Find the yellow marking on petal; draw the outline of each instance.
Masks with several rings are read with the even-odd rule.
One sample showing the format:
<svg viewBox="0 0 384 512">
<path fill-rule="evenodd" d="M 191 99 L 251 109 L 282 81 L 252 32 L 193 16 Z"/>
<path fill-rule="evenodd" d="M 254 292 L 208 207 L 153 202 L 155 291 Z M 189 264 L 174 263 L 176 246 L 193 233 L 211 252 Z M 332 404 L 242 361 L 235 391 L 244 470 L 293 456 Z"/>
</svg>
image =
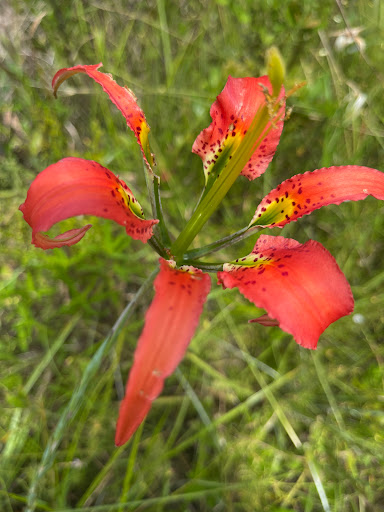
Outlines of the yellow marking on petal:
<svg viewBox="0 0 384 512">
<path fill-rule="evenodd" d="M 124 182 L 117 177 L 115 182 L 111 184 L 111 193 L 114 198 L 117 204 L 121 205 L 121 207 L 125 209 L 129 209 L 135 216 L 141 219 L 145 218 L 142 207 Z"/>
<path fill-rule="evenodd" d="M 167 262 L 170 268 L 178 272 L 182 272 L 190 274 L 190 277 L 194 279 L 201 280 L 203 275 L 204 275 L 201 270 L 195 268 L 195 267 L 188 265 L 183 265 L 179 267 L 177 267 L 176 261 L 172 260 L 167 260 Z"/>
<path fill-rule="evenodd" d="M 287 222 L 294 218 L 302 212 L 308 209 L 307 199 L 303 198 L 302 195 L 301 183 L 293 184 L 295 189 L 280 194 L 278 188 L 274 197 L 270 194 L 261 202 L 256 211 L 254 216 L 248 226 L 258 225 L 265 226 L 278 225 L 282 222 Z"/>
<path fill-rule="evenodd" d="M 148 140 L 148 135 L 150 131 L 150 130 L 149 126 L 145 120 L 143 120 L 140 125 L 141 128 L 139 138 L 143 148 L 144 148 L 147 146 Z"/>
<path fill-rule="evenodd" d="M 260 268 L 261 271 L 265 266 L 273 266 L 275 262 L 271 256 L 264 256 L 263 253 L 251 253 L 244 257 L 223 265 L 223 271 L 229 272 L 241 269 L 254 268 Z"/>
<path fill-rule="evenodd" d="M 233 123 L 228 127 L 226 137 L 219 143 L 213 143 L 211 148 L 208 148 L 207 154 L 208 158 L 204 167 L 206 182 L 209 180 L 209 176 L 214 172 L 215 178 L 227 164 L 239 146 L 244 136 L 241 129 L 236 129 Z M 219 173 L 215 170 L 220 168 Z M 216 166 L 214 170 L 214 166 Z"/>
</svg>

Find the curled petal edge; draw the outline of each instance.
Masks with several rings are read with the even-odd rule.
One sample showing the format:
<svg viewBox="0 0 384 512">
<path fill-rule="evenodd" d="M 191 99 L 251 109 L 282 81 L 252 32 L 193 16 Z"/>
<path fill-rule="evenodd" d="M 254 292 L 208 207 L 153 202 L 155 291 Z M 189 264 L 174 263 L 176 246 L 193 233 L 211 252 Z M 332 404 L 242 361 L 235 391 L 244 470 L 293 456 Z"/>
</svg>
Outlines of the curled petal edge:
<svg viewBox="0 0 384 512">
<path fill-rule="evenodd" d="M 86 74 L 101 86 L 103 91 L 107 93 L 110 99 L 125 117 L 128 127 L 133 131 L 140 146 L 144 159 L 150 169 L 153 162 L 149 162 L 152 158 L 148 143 L 148 135 L 150 128 L 146 120 L 144 113 L 137 104 L 137 99 L 133 92 L 127 87 L 120 86 L 115 82 L 110 74 L 103 73 L 97 70 L 103 64 L 101 63 L 94 65 L 79 65 L 69 68 L 60 69 L 53 78 L 52 82 L 52 86 L 55 97 L 60 86 L 65 80 L 80 72 Z"/>
<path fill-rule="evenodd" d="M 80 215 L 92 215 L 112 220 L 125 227 L 127 234 L 133 238 L 145 243 L 153 234 L 152 227 L 159 222 L 155 219 L 151 220 L 144 220 L 142 209 L 128 186 L 108 169 L 93 161 L 70 157 L 61 160 L 49 166 L 40 173 L 32 183 L 28 191 L 26 200 L 19 208 L 22 212 L 25 220 L 32 227 L 32 242 L 38 247 L 45 249 L 59 247 L 66 245 L 70 246 L 78 242 L 84 236 L 90 225 L 70 231 L 52 238 L 44 234 L 55 224 L 68 218 Z"/>
</svg>

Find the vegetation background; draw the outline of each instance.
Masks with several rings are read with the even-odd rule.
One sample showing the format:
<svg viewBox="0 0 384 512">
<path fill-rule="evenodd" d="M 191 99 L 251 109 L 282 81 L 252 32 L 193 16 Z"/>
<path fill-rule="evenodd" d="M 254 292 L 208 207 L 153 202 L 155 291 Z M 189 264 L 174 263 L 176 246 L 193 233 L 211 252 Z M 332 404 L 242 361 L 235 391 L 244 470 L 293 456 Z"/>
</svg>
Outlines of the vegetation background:
<svg viewBox="0 0 384 512">
<path fill-rule="evenodd" d="M 0 366 L 0 507 L 1 511 L 167 511 L 370 512 L 384 510 L 384 342 L 384 204 L 371 198 L 361 202 L 327 207 L 285 228 L 283 234 L 304 242 L 311 238 L 320 241 L 332 252 L 351 283 L 356 302 L 354 314 L 333 324 L 321 338 L 317 352 L 306 351 L 280 330 L 246 323 L 258 313 L 236 290 L 223 290 L 214 285 L 200 327 L 178 371 L 170 378 L 143 426 L 126 446 L 116 449 L 113 440 L 119 402 L 152 291 L 146 294 L 119 334 L 111 341 L 110 328 L 153 268 L 157 259 L 148 246 L 132 241 L 118 225 L 92 218 L 93 227 L 82 242 L 69 249 L 44 252 L 30 245 L 31 232 L 18 209 L 35 174 L 66 155 L 95 159 L 127 180 L 148 213 L 140 151 L 121 115 L 98 86 L 83 75 L 67 81 L 54 101 L 49 84 L 58 68 L 103 62 L 104 70 L 135 91 L 149 123 L 162 186 L 166 215 L 175 236 L 188 218 L 203 185 L 202 161 L 190 152 L 195 136 L 210 123 L 209 108 L 229 76 L 258 76 L 264 73 L 264 52 L 271 44 L 279 47 L 287 65 L 287 88 L 304 79 L 308 84 L 289 100 L 293 111 L 272 164 L 265 175 L 251 184 L 240 178 L 196 243 L 205 244 L 247 225 L 260 199 L 275 185 L 294 174 L 329 165 L 360 164 L 383 169 L 384 3 L 380 0 L 218 0 L 172 1 L 99 0 L 63 2 L 56 0 L 3 0 L 0 9 L 0 82 L 1 92 L 0 161 Z M 248 253 L 254 242 L 254 237 L 222 254 L 223 262 Z"/>
</svg>

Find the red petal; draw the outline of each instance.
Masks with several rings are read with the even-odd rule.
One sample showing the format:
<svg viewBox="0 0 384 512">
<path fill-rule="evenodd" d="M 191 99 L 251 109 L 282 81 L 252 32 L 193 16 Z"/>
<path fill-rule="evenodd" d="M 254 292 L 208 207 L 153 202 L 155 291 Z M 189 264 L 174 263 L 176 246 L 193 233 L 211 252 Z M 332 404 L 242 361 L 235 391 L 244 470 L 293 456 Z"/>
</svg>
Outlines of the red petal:
<svg viewBox="0 0 384 512">
<path fill-rule="evenodd" d="M 267 314 L 265 314 L 255 319 L 249 320 L 249 323 L 259 323 L 259 324 L 264 326 L 267 327 L 279 326 L 279 324 L 277 320 L 272 318 Z"/>
<path fill-rule="evenodd" d="M 262 235 L 258 240 L 251 254 L 234 262 L 224 265 L 224 271 L 218 273 L 219 281 L 223 286 L 229 288 L 238 287 L 241 293 L 258 307 L 266 309 L 269 317 L 277 320 L 281 329 L 292 334 L 297 342 L 304 347 L 314 349 L 321 334 L 333 321 L 352 312 L 353 308 L 353 297 L 348 282 L 330 253 L 318 242 L 311 240 L 303 245 L 292 239 Z"/>
<path fill-rule="evenodd" d="M 206 298 L 210 290 L 210 276 L 198 270 L 188 266 L 189 271 L 173 268 L 170 262 L 160 259 L 160 272 L 155 281 L 155 297 L 146 314 L 145 325 L 136 349 L 133 366 L 130 373 L 124 398 L 121 404 L 116 433 L 115 444 L 119 446 L 127 442 L 146 416 L 151 406 L 152 401 L 161 393 L 165 378 L 171 374 L 180 362 L 196 329 Z"/>
<path fill-rule="evenodd" d="M 64 246 L 65 245 L 69 246 L 77 243 L 83 238 L 85 234 L 93 225 L 89 224 L 81 228 L 70 230 L 53 238 L 53 239 L 42 233 L 38 232 L 34 234 L 34 242 L 36 246 L 45 249 L 50 249 Z"/>
<path fill-rule="evenodd" d="M 267 76 L 256 78 L 234 78 L 230 76 L 223 90 L 211 107 L 210 112 L 212 122 L 209 127 L 203 130 L 196 139 L 193 145 L 192 151 L 200 156 L 203 160 L 206 182 L 210 175 L 216 175 L 227 163 L 230 157 L 240 144 L 256 113 L 266 103 L 265 88 L 272 94 L 272 87 Z M 277 147 L 283 127 L 283 121 L 280 119 L 265 138 L 243 169 L 241 174 L 252 180 L 264 173 L 273 157 Z M 280 117 L 284 117 L 285 105 L 280 112 Z M 283 90 L 280 99 L 284 96 Z M 271 127 L 270 122 L 267 127 Z"/>
<path fill-rule="evenodd" d="M 113 220 L 119 224 L 125 226 L 127 233 L 133 238 L 145 242 L 153 235 L 152 227 L 159 220 L 144 220 L 141 207 L 126 184 L 106 168 L 95 162 L 78 158 L 65 158 L 43 170 L 32 183 L 28 192 L 26 201 L 20 207 L 26 221 L 32 228 L 32 243 L 44 249 L 76 244 L 83 236 L 90 225 L 80 229 L 70 231 L 51 239 L 41 233 L 50 229 L 55 223 L 77 215 L 93 215 Z"/>
<path fill-rule="evenodd" d="M 358 166 L 343 166 L 337 167 L 323 168 L 315 171 L 297 175 L 285 181 L 275 189 L 270 192 L 260 203 L 250 224 L 268 227 L 281 227 L 317 209 L 330 204 L 338 204 L 348 200 L 361 200 L 371 195 L 378 199 L 384 200 L 384 173 L 374 169 Z"/>
<path fill-rule="evenodd" d="M 142 150 L 143 155 L 146 161 L 144 150 L 148 142 L 148 134 L 150 129 L 146 121 L 144 113 L 139 107 L 137 103 L 137 99 L 132 91 L 127 87 L 122 87 L 117 84 L 110 75 L 97 71 L 98 68 L 102 66 L 102 62 L 96 65 L 79 65 L 74 67 L 61 69 L 55 75 L 52 81 L 52 86 L 55 96 L 60 85 L 68 78 L 78 73 L 85 73 L 103 87 L 103 90 L 107 93 L 111 100 L 122 113 L 124 116 L 130 129 L 133 131 Z"/>
</svg>

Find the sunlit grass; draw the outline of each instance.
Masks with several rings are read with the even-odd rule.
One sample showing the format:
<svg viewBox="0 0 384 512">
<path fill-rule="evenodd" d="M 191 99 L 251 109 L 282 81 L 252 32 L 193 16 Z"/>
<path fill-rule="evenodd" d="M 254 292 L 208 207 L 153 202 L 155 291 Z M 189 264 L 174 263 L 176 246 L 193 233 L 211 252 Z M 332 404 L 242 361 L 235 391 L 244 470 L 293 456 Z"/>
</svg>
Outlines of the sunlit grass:
<svg viewBox="0 0 384 512">
<path fill-rule="evenodd" d="M 273 161 L 264 177 L 252 184 L 239 180 L 195 243 L 208 243 L 248 224 L 260 199 L 274 186 L 290 175 L 329 165 L 360 164 L 383 169 L 382 7 L 380 1 L 347 3 L 325 2 L 256 2 L 249 0 L 210 2 L 121 2 L 72 2 L 70 10 L 55 1 L 34 3 L 20 1 L 6 4 L 0 22 L 8 30 L 1 37 L 2 125 L 0 129 L 0 325 L 1 332 L 0 393 L 3 411 L 0 417 L 0 508 L 6 512 L 22 510 L 27 501 L 37 510 L 154 511 L 380 511 L 383 503 L 384 301 L 384 204 L 372 199 L 328 207 L 272 233 L 307 241 L 315 238 L 331 251 L 352 285 L 356 312 L 327 329 L 314 354 L 297 346 L 289 334 L 247 323 L 258 311 L 235 291 L 213 287 L 200 327 L 179 370 L 169 380 L 142 427 L 125 447 L 115 449 L 113 441 L 118 408 L 147 305 L 152 297 L 151 286 L 121 331 L 111 342 L 111 327 L 155 267 L 156 258 L 149 248 L 129 239 L 119 227 L 95 218 L 83 242 L 69 249 L 44 252 L 30 246 L 30 230 L 17 210 L 33 177 L 47 165 L 67 155 L 95 159 L 126 179 L 148 213 L 139 149 L 119 113 L 86 77 L 73 77 L 54 100 L 49 90 L 51 77 L 59 67 L 103 61 L 104 70 L 134 90 L 152 128 L 152 141 L 162 182 L 164 208 L 174 237 L 191 214 L 203 183 L 201 161 L 189 151 L 198 132 L 209 124 L 209 107 L 229 76 L 261 75 L 265 48 L 277 44 L 287 64 L 288 88 L 305 79 L 308 85 L 290 100 L 294 108 Z M 335 48 L 336 35 L 345 29 L 344 17 L 349 27 L 363 26 L 364 51 L 351 44 L 338 53 Z M 252 238 L 222 252 L 223 261 L 248 253 L 255 243 Z"/>
</svg>

